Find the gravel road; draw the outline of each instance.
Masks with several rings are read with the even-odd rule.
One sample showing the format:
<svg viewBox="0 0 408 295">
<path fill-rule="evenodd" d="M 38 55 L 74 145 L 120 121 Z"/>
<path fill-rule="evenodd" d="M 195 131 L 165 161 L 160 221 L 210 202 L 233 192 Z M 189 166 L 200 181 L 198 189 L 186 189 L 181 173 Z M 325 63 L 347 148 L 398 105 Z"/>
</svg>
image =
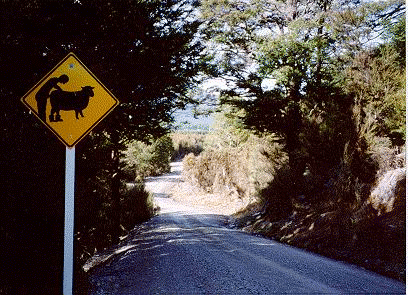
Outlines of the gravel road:
<svg viewBox="0 0 408 295">
<path fill-rule="evenodd" d="M 155 193 L 155 200 L 161 208 L 161 213 L 147 222 L 135 228 L 121 244 L 109 250 L 105 257 L 105 262 L 91 272 L 92 294 L 282 294 L 286 293 L 297 294 L 319 293 L 324 294 L 405 294 L 405 285 L 401 283 L 355 267 L 312 254 L 266 239 L 248 234 L 227 227 L 228 216 L 218 215 L 203 208 L 193 208 L 174 202 L 165 192 L 180 180 L 180 165 L 174 164 L 172 173 L 161 177 L 148 179 L 146 185 L 148 189 Z"/>
</svg>

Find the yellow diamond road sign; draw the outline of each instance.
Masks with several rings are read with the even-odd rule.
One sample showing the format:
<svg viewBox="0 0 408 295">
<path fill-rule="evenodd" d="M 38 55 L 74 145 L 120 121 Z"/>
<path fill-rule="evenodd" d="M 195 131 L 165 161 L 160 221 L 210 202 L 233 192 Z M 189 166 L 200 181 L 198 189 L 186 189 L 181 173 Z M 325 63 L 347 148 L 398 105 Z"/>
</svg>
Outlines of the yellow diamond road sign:
<svg viewBox="0 0 408 295">
<path fill-rule="evenodd" d="M 119 102 L 112 94 L 86 67 L 73 53 L 70 53 L 22 98 L 22 102 L 61 140 L 64 144 L 70 148 L 74 146 L 84 137 L 104 118 L 117 106 Z"/>
</svg>

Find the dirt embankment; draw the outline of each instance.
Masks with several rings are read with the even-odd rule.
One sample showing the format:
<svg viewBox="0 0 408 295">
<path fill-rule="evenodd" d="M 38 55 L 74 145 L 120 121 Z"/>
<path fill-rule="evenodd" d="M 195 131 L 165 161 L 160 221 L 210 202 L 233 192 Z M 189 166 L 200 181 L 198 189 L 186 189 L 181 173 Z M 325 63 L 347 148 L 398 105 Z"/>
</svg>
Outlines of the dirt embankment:
<svg viewBox="0 0 408 295">
<path fill-rule="evenodd" d="M 278 241 L 338 260 L 347 262 L 395 279 L 405 282 L 406 267 L 405 258 L 405 212 L 401 211 L 394 214 L 389 214 L 379 217 L 374 217 L 352 225 L 352 216 L 351 212 L 333 211 L 323 213 L 299 208 L 292 215 L 285 219 L 272 222 L 270 216 L 264 215 L 260 207 L 255 206 L 235 215 L 235 226 L 249 232 L 262 235 Z"/>
</svg>

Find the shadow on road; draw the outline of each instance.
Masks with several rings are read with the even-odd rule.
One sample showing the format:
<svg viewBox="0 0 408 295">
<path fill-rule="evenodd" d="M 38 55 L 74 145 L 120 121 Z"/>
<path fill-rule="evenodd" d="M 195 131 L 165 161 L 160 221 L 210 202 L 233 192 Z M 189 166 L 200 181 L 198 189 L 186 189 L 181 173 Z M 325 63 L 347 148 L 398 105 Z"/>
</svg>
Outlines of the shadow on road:
<svg viewBox="0 0 408 295">
<path fill-rule="evenodd" d="M 311 294 L 378 294 L 383 293 L 404 294 L 405 285 L 379 276 L 375 274 L 269 240 L 227 228 L 228 217 L 215 214 L 192 214 L 181 210 L 168 213 L 161 214 L 138 226 L 115 248 L 104 254 L 99 256 L 99 264 L 95 263 L 90 275 L 90 281 L 94 289 L 90 294 L 246 294 Z M 104 267 L 94 267 L 99 265 Z"/>
<path fill-rule="evenodd" d="M 138 256 L 137 251 L 142 255 L 152 255 L 145 251 L 152 249 L 157 249 L 173 244 L 179 244 L 187 245 L 198 244 L 203 245 L 203 243 L 212 244 L 217 242 L 222 234 L 221 230 L 226 228 L 228 224 L 228 217 L 223 215 L 209 214 L 191 214 L 182 211 L 178 212 L 163 213 L 142 224 L 138 225 L 116 246 L 91 258 L 83 267 L 86 272 L 91 272 L 95 271 L 100 267 L 104 267 L 106 263 L 117 263 L 114 261 L 120 261 L 132 253 Z M 164 198 L 170 198 L 165 194 L 155 194 L 155 197 Z M 160 252 L 161 257 L 167 255 L 165 252 Z M 211 238 L 218 237 L 218 239 Z"/>
</svg>

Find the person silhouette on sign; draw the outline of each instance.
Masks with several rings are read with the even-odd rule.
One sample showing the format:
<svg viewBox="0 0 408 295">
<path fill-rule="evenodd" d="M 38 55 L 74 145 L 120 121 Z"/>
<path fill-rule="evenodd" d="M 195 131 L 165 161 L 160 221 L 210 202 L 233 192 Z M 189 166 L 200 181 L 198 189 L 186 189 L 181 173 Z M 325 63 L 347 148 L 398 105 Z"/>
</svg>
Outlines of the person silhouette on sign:
<svg viewBox="0 0 408 295">
<path fill-rule="evenodd" d="M 58 83 L 62 83 L 64 84 L 68 82 L 70 78 L 66 75 L 64 74 L 59 77 L 54 77 L 49 79 L 38 91 L 35 96 L 36 98 L 39 118 L 45 122 L 46 122 L 46 111 L 47 99 L 49 98 L 51 90 L 53 89 L 62 90 L 58 84 Z"/>
</svg>

